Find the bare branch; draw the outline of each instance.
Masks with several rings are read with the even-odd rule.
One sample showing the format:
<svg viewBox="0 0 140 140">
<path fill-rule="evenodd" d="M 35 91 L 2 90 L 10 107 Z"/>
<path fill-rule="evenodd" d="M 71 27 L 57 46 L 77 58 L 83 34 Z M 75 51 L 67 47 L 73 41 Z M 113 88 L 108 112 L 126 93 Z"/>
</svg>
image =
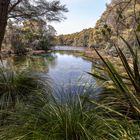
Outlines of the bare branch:
<svg viewBox="0 0 140 140">
<path fill-rule="evenodd" d="M 15 3 L 9 8 L 8 13 L 10 13 L 19 3 L 23 0 L 17 0 L 17 2 Z"/>
</svg>

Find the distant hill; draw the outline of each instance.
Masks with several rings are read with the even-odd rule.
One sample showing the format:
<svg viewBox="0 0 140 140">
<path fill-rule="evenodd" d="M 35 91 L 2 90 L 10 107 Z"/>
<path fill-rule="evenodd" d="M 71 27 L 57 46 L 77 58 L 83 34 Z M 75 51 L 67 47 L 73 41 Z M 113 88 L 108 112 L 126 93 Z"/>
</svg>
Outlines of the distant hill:
<svg viewBox="0 0 140 140">
<path fill-rule="evenodd" d="M 78 32 L 71 34 L 57 36 L 57 44 L 60 45 L 76 46 L 86 46 L 84 47 L 90 46 L 92 45 L 92 41 L 91 43 L 93 36 L 94 28 L 88 28 L 90 29 L 85 29 L 80 32 Z"/>
</svg>

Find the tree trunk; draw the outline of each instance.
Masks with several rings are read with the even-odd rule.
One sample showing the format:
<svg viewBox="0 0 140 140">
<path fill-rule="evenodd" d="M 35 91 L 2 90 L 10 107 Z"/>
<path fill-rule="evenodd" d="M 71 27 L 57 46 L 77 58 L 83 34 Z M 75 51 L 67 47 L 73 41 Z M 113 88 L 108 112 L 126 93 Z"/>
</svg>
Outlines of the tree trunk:
<svg viewBox="0 0 140 140">
<path fill-rule="evenodd" d="M 11 0 L 0 0 L 0 51 L 1 53 L 2 43 L 4 38 L 6 26 L 7 26 L 8 12 L 8 7 L 10 2 L 9 1 Z"/>
</svg>

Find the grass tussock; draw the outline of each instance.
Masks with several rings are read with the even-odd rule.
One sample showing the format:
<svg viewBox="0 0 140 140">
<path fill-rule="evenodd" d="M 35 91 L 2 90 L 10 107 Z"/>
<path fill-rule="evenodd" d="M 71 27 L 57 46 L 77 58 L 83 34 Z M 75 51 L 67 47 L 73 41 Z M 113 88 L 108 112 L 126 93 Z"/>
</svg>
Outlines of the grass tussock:
<svg viewBox="0 0 140 140">
<path fill-rule="evenodd" d="M 1 111 L 0 136 L 0 140 L 140 140 L 140 124 L 139 120 L 140 116 L 140 95 L 139 97 L 140 90 L 139 86 L 140 78 L 140 72 L 139 68 L 140 64 L 137 51 L 135 52 L 128 46 L 129 49 L 132 56 L 132 64 L 130 65 L 125 56 L 119 47 L 116 47 L 125 75 L 122 75 L 112 62 L 102 57 L 99 52 L 95 50 L 102 61 L 104 65 L 100 68 L 98 65 L 97 68 L 99 69 L 97 73 L 90 73 L 92 76 L 102 82 L 102 90 L 96 90 L 99 89 L 95 86 L 93 90 L 88 90 L 83 88 L 76 91 L 72 89 L 68 90 L 63 89 L 61 90 L 54 88 L 57 93 L 53 91 L 55 90 L 50 90 L 42 80 L 35 75 L 31 75 L 27 74 L 13 72 L 5 70 L 1 70 L 0 77 L 0 84 L 1 94 L 0 98 L 1 102 Z"/>
<path fill-rule="evenodd" d="M 10 116 L 9 119 L 10 120 L 9 125 L 3 127 L 3 131 L 0 136 L 4 140 L 20 140 L 18 139 L 27 140 L 55 140 L 99 140 L 119 140 L 127 137 L 131 134 L 131 130 L 129 133 L 129 126 L 125 125 L 126 128 L 120 124 L 118 120 L 111 118 L 103 116 L 102 112 L 98 111 L 98 107 L 96 106 L 93 107 L 87 100 L 85 96 L 81 98 L 78 94 L 76 95 L 71 95 L 64 98 L 68 101 L 66 102 L 62 102 L 56 97 L 52 96 L 49 101 L 44 98 L 39 96 L 36 101 L 32 105 L 28 106 L 19 106 L 18 111 Z M 122 124 L 125 123 L 125 119 Z"/>
</svg>

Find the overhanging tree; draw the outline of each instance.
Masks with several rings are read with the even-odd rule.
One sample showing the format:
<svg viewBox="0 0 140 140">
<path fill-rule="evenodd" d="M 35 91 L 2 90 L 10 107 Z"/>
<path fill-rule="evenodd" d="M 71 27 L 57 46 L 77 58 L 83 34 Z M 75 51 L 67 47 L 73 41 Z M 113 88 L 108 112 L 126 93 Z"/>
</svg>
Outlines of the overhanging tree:
<svg viewBox="0 0 140 140">
<path fill-rule="evenodd" d="M 60 21 L 66 18 L 63 16 L 63 12 L 67 12 L 68 11 L 65 5 L 61 5 L 60 1 L 58 0 L 49 1 L 45 0 L 0 0 L 0 51 L 1 53 L 2 42 L 4 38 L 5 32 L 5 31 L 7 24 L 8 19 L 12 19 L 11 18 L 18 21 L 22 21 L 28 19 L 42 19 L 46 21 Z"/>
</svg>

